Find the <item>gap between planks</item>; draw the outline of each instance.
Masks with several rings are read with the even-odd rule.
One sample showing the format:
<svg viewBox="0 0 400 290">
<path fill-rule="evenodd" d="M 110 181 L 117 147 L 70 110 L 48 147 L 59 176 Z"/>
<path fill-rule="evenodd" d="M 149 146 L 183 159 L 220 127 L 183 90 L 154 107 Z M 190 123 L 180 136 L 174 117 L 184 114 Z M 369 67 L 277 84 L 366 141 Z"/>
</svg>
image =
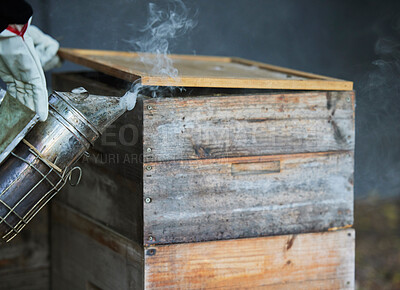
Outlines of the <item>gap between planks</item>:
<svg viewBox="0 0 400 290">
<path fill-rule="evenodd" d="M 340 150 L 336 151 L 312 152 L 301 153 L 280 154 L 256 156 L 234 157 L 226 157 L 206 159 L 195 159 L 171 160 L 153 161 L 143 162 L 144 167 L 156 165 L 162 163 L 167 163 L 174 164 L 172 163 L 185 164 L 195 163 L 200 164 L 207 164 L 220 163 L 224 164 L 235 163 L 250 163 L 261 162 L 276 161 L 294 158 L 303 158 L 319 156 L 325 156 L 345 154 L 353 154 L 353 151 L 349 150 Z"/>
</svg>

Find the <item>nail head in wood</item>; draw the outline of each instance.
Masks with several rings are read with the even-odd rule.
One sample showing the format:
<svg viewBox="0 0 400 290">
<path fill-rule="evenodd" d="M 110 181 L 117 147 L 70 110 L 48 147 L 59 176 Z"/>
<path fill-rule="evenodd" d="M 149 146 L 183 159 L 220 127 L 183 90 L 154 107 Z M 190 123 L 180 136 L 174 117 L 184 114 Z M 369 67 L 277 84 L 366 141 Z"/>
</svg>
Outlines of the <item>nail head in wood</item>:
<svg viewBox="0 0 400 290">
<path fill-rule="evenodd" d="M 147 251 L 147 255 L 150 256 L 154 256 L 156 252 L 156 249 L 150 249 L 148 250 Z"/>
<path fill-rule="evenodd" d="M 150 197 L 146 197 L 148 198 L 145 198 L 145 202 L 147 203 L 151 203 L 152 199 Z"/>
<path fill-rule="evenodd" d="M 152 170 L 152 166 L 147 166 L 146 169 L 148 171 Z"/>
</svg>

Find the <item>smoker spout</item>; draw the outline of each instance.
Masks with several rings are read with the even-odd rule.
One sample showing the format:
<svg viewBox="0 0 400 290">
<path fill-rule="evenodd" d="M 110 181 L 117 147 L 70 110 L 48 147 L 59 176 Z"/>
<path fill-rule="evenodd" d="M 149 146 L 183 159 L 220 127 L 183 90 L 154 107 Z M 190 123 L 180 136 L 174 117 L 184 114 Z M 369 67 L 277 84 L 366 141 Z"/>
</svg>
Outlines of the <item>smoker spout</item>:
<svg viewBox="0 0 400 290">
<path fill-rule="evenodd" d="M 79 112 L 81 112 L 86 119 L 95 127 L 100 134 L 127 110 L 121 106 L 119 97 L 114 97 L 93 95 L 89 95 L 86 90 L 82 91 L 82 89 L 79 94 L 73 93 L 62 93 L 62 95 L 68 99 L 69 104 Z"/>
</svg>

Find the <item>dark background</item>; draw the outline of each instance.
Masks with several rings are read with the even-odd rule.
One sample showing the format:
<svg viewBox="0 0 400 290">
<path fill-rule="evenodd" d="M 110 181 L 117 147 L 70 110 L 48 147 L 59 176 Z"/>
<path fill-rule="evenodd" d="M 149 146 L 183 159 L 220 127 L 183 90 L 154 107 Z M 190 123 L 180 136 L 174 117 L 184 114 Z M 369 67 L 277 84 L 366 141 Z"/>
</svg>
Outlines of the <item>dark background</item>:
<svg viewBox="0 0 400 290">
<path fill-rule="evenodd" d="M 257 0 L 243 1 L 221 0 L 185 1 L 198 23 L 194 29 L 184 36 L 170 42 L 170 51 L 174 53 L 237 56 L 301 70 L 354 81 L 357 99 L 356 118 L 356 151 L 355 194 L 358 199 L 375 194 L 382 198 L 400 195 L 400 102 L 398 86 L 400 82 L 397 60 L 400 35 L 400 1 L 391 1 L 341 0 L 337 1 L 299 0 Z M 130 42 L 138 36 L 138 29 L 144 26 L 148 13 L 148 1 L 128 0 L 101 1 L 61 0 L 30 0 L 34 10 L 33 23 L 58 40 L 63 47 L 121 50 L 134 50 Z M 65 64 L 62 70 L 78 69 L 75 65 Z"/>
</svg>

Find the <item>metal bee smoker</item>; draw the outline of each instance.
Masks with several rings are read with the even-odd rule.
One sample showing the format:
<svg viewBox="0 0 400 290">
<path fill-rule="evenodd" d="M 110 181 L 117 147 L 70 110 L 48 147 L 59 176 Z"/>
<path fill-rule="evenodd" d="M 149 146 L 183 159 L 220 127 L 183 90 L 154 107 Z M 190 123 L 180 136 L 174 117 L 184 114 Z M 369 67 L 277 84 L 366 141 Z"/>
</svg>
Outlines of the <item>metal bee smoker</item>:
<svg viewBox="0 0 400 290">
<path fill-rule="evenodd" d="M 0 166 L 0 236 L 3 241 L 8 241 L 15 237 L 40 210 L 68 181 L 72 182 L 70 177 L 73 173 L 78 183 L 81 176 L 81 169 L 73 165 L 82 156 L 106 128 L 126 111 L 121 107 L 118 97 L 111 97 L 91 95 L 83 88 L 76 93 L 55 92 L 49 96 L 49 116 L 45 122 L 39 123 L 29 132 L 8 156 Z"/>
</svg>

